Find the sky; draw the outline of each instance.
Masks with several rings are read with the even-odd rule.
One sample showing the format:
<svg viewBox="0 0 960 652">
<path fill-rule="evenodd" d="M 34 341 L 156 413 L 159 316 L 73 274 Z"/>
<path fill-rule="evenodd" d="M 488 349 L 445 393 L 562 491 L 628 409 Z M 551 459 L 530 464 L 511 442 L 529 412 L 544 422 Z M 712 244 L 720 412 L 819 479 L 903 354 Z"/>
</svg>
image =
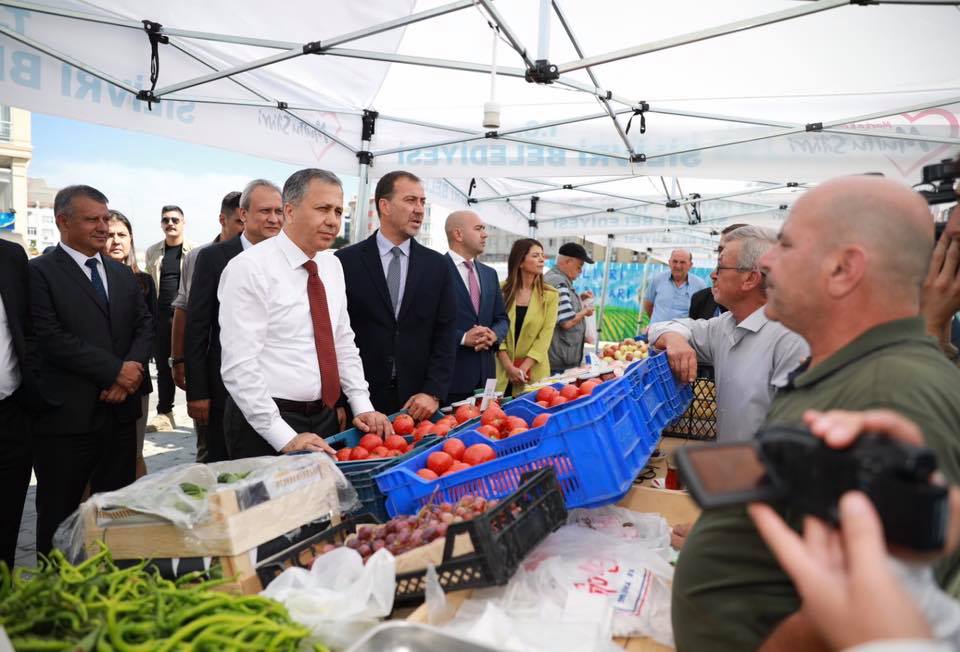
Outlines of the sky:
<svg viewBox="0 0 960 652">
<path fill-rule="evenodd" d="M 250 180 L 259 177 L 268 179 L 281 187 L 288 176 L 298 168 L 291 165 L 157 136 L 33 113 L 32 123 L 33 156 L 28 169 L 28 177 L 43 178 L 50 187 L 57 188 L 80 183 L 96 187 L 107 195 L 110 207 L 121 211 L 131 219 L 137 248 L 141 251 L 163 237 L 160 228 L 160 208 L 166 204 L 178 204 L 185 212 L 187 239 L 197 243 L 211 240 L 219 231 L 218 217 L 220 201 L 227 192 L 241 189 Z M 356 195 L 357 177 L 341 177 L 344 184 L 345 203 Z"/>
</svg>

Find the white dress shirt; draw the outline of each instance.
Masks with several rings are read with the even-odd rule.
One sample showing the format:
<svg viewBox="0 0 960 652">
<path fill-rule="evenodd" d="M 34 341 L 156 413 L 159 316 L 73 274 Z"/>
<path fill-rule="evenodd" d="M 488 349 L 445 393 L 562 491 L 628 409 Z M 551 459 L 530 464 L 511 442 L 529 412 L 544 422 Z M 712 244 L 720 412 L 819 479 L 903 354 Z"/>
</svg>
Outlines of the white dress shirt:
<svg viewBox="0 0 960 652">
<path fill-rule="evenodd" d="M 651 324 L 647 339 L 653 343 L 666 332 L 675 332 L 684 336 L 696 352 L 699 362 L 714 365 L 717 409 L 717 442 L 743 441 L 751 439 L 764 421 L 776 389 L 786 384 L 788 374 L 797 368 L 809 355 L 809 347 L 798 334 L 767 318 L 762 307 L 738 324 L 730 311 L 708 320 L 678 319 Z"/>
<path fill-rule="evenodd" d="M 376 234 L 376 239 L 383 269 L 385 280 L 387 276 L 389 265 L 393 258 L 392 250 L 395 246 L 399 247 L 403 255 L 400 258 L 400 280 L 398 298 L 395 314 L 398 315 L 403 300 L 405 285 L 408 273 L 410 252 L 411 246 L 409 238 L 399 245 L 395 245 L 383 236 L 379 229 Z"/>
<path fill-rule="evenodd" d="M 98 261 L 97 269 L 101 278 L 107 296 L 109 299 L 109 289 L 103 261 L 99 252 L 91 256 L 87 256 L 76 250 L 68 246 L 61 241 L 59 245 L 78 265 L 87 277 L 92 282 L 91 269 L 86 265 L 86 261 L 90 258 L 96 258 Z"/>
<path fill-rule="evenodd" d="M 448 253 L 453 261 L 461 279 L 463 282 L 469 296 L 470 289 L 469 280 L 469 271 L 464 262 L 470 262 L 474 264 L 474 269 L 477 276 L 478 286 L 480 282 L 479 272 L 476 268 L 475 260 L 470 260 L 466 259 L 458 253 L 450 249 Z"/>
<path fill-rule="evenodd" d="M 6 310 L 2 297 L 0 297 L 0 401 L 12 395 L 21 384 L 21 375 L 17 358 L 14 348 Z"/>
<path fill-rule="evenodd" d="M 227 390 L 253 429 L 278 451 L 298 434 L 282 420 L 272 397 L 304 402 L 319 400 L 321 396 L 321 379 L 307 289 L 308 272 L 301 266 L 309 259 L 282 231 L 278 236 L 260 243 L 232 259 L 222 274 L 218 290 L 222 353 L 222 377 Z M 361 362 L 348 315 L 342 266 L 332 251 L 318 253 L 314 258 L 325 289 L 342 388 L 355 415 L 373 411 Z"/>
<path fill-rule="evenodd" d="M 189 296 L 196 260 L 199 255 L 200 251 L 216 242 L 217 241 L 200 244 L 196 246 L 183 256 L 179 286 L 177 294 L 171 305 L 172 308 L 177 309 L 186 310 L 188 304 Z"/>
</svg>

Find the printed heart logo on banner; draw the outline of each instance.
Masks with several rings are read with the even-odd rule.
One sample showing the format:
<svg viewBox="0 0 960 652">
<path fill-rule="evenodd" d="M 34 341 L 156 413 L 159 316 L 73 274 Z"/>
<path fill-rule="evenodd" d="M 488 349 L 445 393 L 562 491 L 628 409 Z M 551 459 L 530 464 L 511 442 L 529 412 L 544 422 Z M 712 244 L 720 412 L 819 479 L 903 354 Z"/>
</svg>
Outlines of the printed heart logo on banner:
<svg viewBox="0 0 960 652">
<path fill-rule="evenodd" d="M 343 128 L 336 113 L 329 112 L 325 112 L 320 114 L 322 122 L 320 126 L 328 133 L 338 137 Z M 314 152 L 317 161 L 320 162 L 329 150 L 337 144 L 337 143 L 325 135 L 320 134 L 325 144 L 318 149 L 315 145 L 311 144 L 311 148 Z M 335 126 L 335 129 L 331 129 L 330 126 Z"/>
<path fill-rule="evenodd" d="M 956 138 L 960 132 L 960 122 L 955 114 L 943 108 L 932 108 L 913 113 L 899 114 L 910 123 L 916 123 L 920 121 L 940 123 L 941 119 L 950 126 L 950 138 Z M 942 156 L 953 146 L 949 144 L 942 144 L 905 167 L 901 167 L 892 157 L 887 156 L 888 160 L 894 165 L 904 178 L 910 177 L 912 173 L 927 163 L 941 160 Z"/>
</svg>

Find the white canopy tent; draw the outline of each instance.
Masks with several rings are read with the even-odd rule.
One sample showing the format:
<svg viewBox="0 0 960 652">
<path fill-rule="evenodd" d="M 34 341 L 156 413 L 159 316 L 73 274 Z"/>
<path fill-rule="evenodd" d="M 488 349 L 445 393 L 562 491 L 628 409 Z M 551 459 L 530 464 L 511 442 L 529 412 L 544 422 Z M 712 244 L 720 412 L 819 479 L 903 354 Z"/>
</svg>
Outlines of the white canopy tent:
<svg viewBox="0 0 960 652">
<path fill-rule="evenodd" d="M 386 171 L 402 167 L 430 180 L 431 196 L 445 195 L 443 205 L 473 205 L 490 223 L 519 234 L 535 230 L 544 237 L 577 237 L 661 255 L 677 246 L 691 247 L 699 264 L 709 264 L 719 229 L 731 221 L 776 224 L 809 185 L 839 174 L 878 172 L 912 185 L 919 181 L 922 166 L 955 154 L 960 146 L 959 1 L 746 0 L 734 3 L 687 0 L 642 3 L 619 0 L 369 0 L 363 3 L 288 1 L 281 4 L 175 0 L 150 6 L 134 0 L 0 0 L 0 101 L 41 112 L 152 133 L 361 177 L 358 206 L 364 206 L 372 180 Z M 499 128 L 482 126 L 483 106 L 494 97 L 502 109 Z M 362 219 L 354 219 L 354 237 L 367 231 Z"/>
</svg>

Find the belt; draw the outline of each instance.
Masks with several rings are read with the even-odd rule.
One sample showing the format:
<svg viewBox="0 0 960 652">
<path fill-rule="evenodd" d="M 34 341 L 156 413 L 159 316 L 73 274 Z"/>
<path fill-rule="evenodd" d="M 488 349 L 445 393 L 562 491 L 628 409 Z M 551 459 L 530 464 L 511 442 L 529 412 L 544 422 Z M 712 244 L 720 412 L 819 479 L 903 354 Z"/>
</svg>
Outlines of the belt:
<svg viewBox="0 0 960 652">
<path fill-rule="evenodd" d="M 294 412 L 306 415 L 316 414 L 328 409 L 321 399 L 307 402 L 288 400 L 287 399 L 273 398 L 274 402 L 281 411 Z"/>
</svg>

